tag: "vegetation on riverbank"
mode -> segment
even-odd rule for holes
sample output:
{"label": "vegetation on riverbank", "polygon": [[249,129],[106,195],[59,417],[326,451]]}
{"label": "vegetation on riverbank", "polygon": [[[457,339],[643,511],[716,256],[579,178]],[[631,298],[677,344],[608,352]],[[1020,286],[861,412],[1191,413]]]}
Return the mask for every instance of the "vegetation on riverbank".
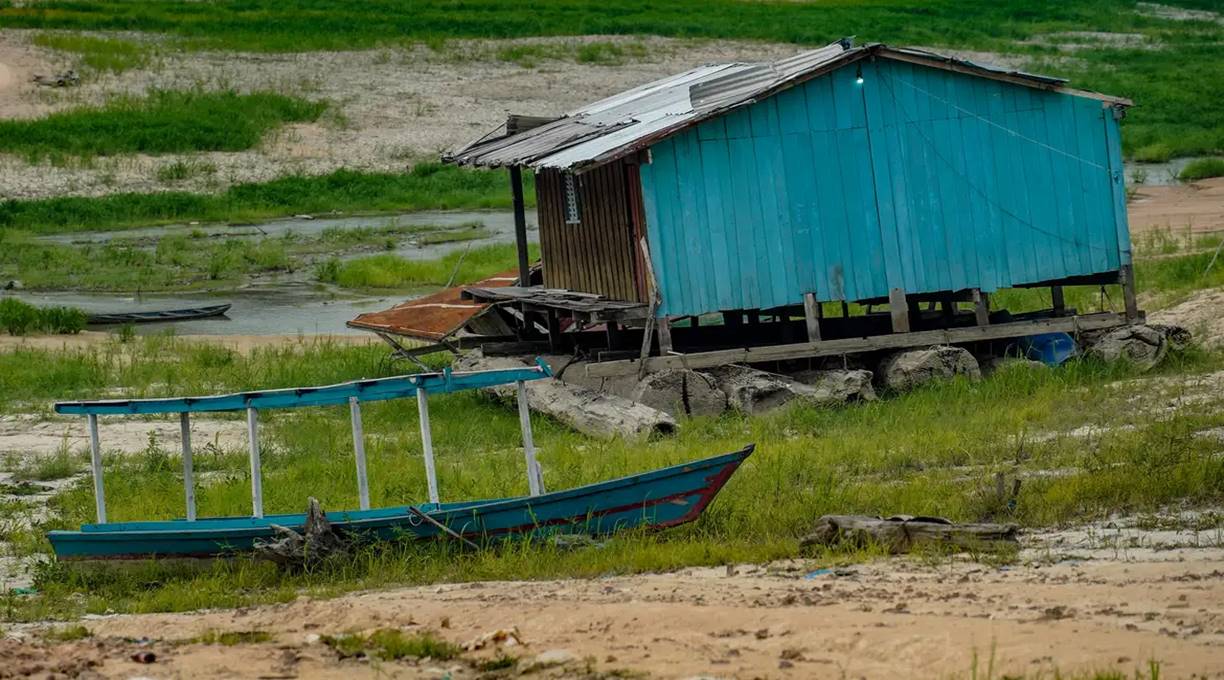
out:
{"label": "vegetation on riverbank", "polygon": [[126,291],[162,291],[235,286],[263,274],[288,274],[307,269],[324,258],[335,258],[352,253],[392,250],[412,241],[419,245],[484,238],[490,233],[476,223],[449,226],[389,224],[378,228],[328,228],[314,237],[290,232],[275,237],[215,238],[202,230],[145,238],[129,238],[79,244],[56,243],[32,238],[28,234],[0,231],[0,280],[18,280],[26,290]]}
{"label": "vegetation on riverbank", "polygon": [[0,302],[0,329],[11,335],[24,335],[28,333],[39,332],[58,334],[75,334],[83,330],[88,316],[81,310],[65,306],[37,307],[10,297],[1,297]]}
{"label": "vegetation on riverbank", "polygon": [[1218,157],[1197,159],[1188,163],[1179,173],[1178,178],[1184,181],[1191,181],[1215,177],[1219,177],[1224,176],[1224,158]]}
{"label": "vegetation on riverbank", "polygon": [[[495,244],[450,253],[440,258],[429,260],[412,260],[393,254],[382,254],[342,261],[337,259],[330,260],[320,265],[317,270],[319,280],[346,288],[363,290],[374,289],[407,289],[434,286],[456,285],[470,283],[517,267],[517,250],[515,244]],[[538,246],[531,244],[530,251],[533,262],[538,256]]]}
{"label": "vegetation on riverbank", "polygon": [[[1214,103],[1224,98],[1224,26],[1208,16],[1166,17],[1127,0],[1074,0],[1063,2],[1017,0],[970,4],[953,0],[901,0],[804,3],[774,1],[745,3],[739,0],[694,0],[646,5],[630,0],[613,0],[596,5],[580,0],[559,0],[523,13],[520,6],[500,0],[479,0],[458,5],[440,1],[380,0],[357,7],[332,0],[314,0],[289,6],[268,0],[184,4],[170,0],[154,0],[137,6],[122,0],[67,0],[52,7],[0,4],[0,26],[50,29],[142,31],[170,36],[176,48],[258,51],[348,50],[424,42],[441,51],[449,39],[582,35],[656,35],[686,38],[744,39],[821,45],[851,34],[864,41],[996,52],[1031,63],[1030,68],[1072,78],[1075,86],[1130,97],[1142,105],[1130,111],[1123,130],[1127,154],[1143,159],[1217,152],[1224,147],[1224,112]],[[1206,0],[1181,0],[1179,6],[1218,12],[1219,6]],[[530,48],[510,60],[534,58]]]}
{"label": "vegetation on riverbank", "polygon": [[100,106],[87,106],[54,113],[38,119],[0,121],[0,151],[24,155],[33,162],[46,158],[83,157],[129,153],[157,154],[202,151],[239,151],[255,147],[267,132],[285,123],[315,121],[329,105],[324,101],[310,101],[273,92],[240,93],[232,90],[217,92],[193,91],[154,91],[143,97],[120,97]]}
{"label": "vegetation on riverbank", "polygon": [[[434,163],[419,163],[406,173],[382,173],[339,170],[323,175],[291,175],[264,182],[239,183],[218,194],[182,192],[129,193],[97,197],[62,197],[45,199],[0,201],[0,228],[19,229],[38,234],[119,229],[127,227],[182,222],[249,221],[302,213],[321,214],[336,212],[402,212],[436,209],[476,209],[509,208],[512,200],[505,171],[477,171]],[[527,182],[527,198],[534,205],[534,184]]]}
{"label": "vegetation on riverbank", "polygon": [[[1216,440],[1195,433],[1224,425],[1218,390],[1206,385],[1189,400],[1184,376],[1220,370],[1224,355],[1195,351],[1171,357],[1157,372],[1169,376],[1119,390],[1119,383],[1136,377],[1127,366],[1080,361],[1056,370],[1012,365],[976,384],[961,379],[874,402],[837,408],[796,405],[755,417],[733,415],[695,420],[673,437],[648,442],[598,441],[579,435],[542,416],[533,421],[548,486],[556,490],[757,444],[758,450],[696,524],[658,534],[619,535],[597,549],[563,550],[547,542],[518,543],[464,555],[451,543],[376,545],[321,569],[292,574],[246,559],[209,565],[201,571],[149,562],[120,570],[81,571],[54,564],[38,568],[38,596],[16,598],[11,616],[20,619],[73,616],[86,612],[180,610],[292,599],[304,590],[321,596],[359,588],[440,581],[604,575],[743,561],[759,562],[798,554],[797,540],[822,513],[942,515],[956,520],[998,519],[1036,526],[1157,510],[1168,502],[1217,503],[1224,499],[1224,468]],[[322,383],[392,373],[383,348],[304,342],[244,355],[214,346],[153,337],[80,351],[21,350],[0,355],[0,409],[28,412],[57,398],[97,396],[103,389],[147,397]],[[269,414],[263,421],[265,500],[268,512],[299,512],[313,495],[330,511],[357,506],[347,409],[330,408]],[[516,414],[511,407],[469,392],[432,398],[431,413],[442,495],[446,499],[495,497],[526,492]],[[419,502],[426,497],[415,403],[373,402],[364,409],[371,501],[376,506]],[[182,494],[177,447],[153,440],[144,452],[106,455],[108,510],[115,520],[181,517]],[[201,515],[243,515],[251,507],[245,450],[201,446],[195,457]],[[88,523],[93,513],[91,485],[84,479],[52,502],[52,519],[35,529],[12,532],[10,548],[23,554],[46,552],[45,530]],[[994,473],[1026,477],[1013,508],[994,494]],[[864,557],[837,553],[822,555],[825,563]],[[1166,408],[1173,393],[1183,397],[1173,413]]]}

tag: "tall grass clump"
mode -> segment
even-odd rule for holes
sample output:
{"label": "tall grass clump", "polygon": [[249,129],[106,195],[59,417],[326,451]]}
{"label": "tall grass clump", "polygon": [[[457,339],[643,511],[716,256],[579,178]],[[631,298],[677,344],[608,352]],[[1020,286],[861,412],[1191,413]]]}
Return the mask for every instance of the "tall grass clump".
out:
{"label": "tall grass clump", "polygon": [[1178,176],[1179,180],[1188,181],[1224,176],[1224,157],[1207,158],[1197,159],[1187,164],[1181,171]]}
{"label": "tall grass clump", "polygon": [[95,37],[69,33],[40,33],[32,38],[31,42],[36,45],[47,48],[72,53],[78,55],[81,66],[92,71],[118,74],[130,69],[143,67],[148,64],[153,54],[153,49],[148,45],[121,39]]}
{"label": "tall grass clump", "polygon": [[[346,261],[330,262],[320,267],[317,273],[321,280],[347,288],[364,289],[376,288],[387,289],[466,284],[476,281],[515,267],[517,261],[516,248],[513,244],[495,244],[467,250],[458,250],[436,259],[414,260],[391,254],[381,254]],[[532,258],[537,257],[537,251],[533,251]]]}
{"label": "tall grass clump", "polygon": [[45,332],[57,334],[77,334],[86,327],[87,315],[82,310],[65,306],[57,306],[40,308],[13,297],[0,298],[0,327],[10,335],[25,335],[31,332]]}
{"label": "tall grass clump", "polygon": [[329,104],[266,91],[241,94],[234,90],[218,92],[161,90],[152,92],[144,97],[121,97],[100,106],[87,106],[54,113],[40,119],[0,121],[0,150],[24,155],[32,160],[72,156],[87,157],[125,153],[180,153],[196,151],[242,151],[256,146],[267,132],[284,123],[315,121]]}
{"label": "tall grass clump", "polygon": [[[40,234],[112,229],[175,222],[251,220],[302,213],[377,211],[381,212],[438,209],[486,209],[512,206],[508,180],[505,171],[473,170],[435,163],[420,163],[405,173],[361,172],[341,169],[324,175],[290,175],[268,181],[236,184],[218,194],[176,191],[116,194],[98,197],[60,197],[44,199],[0,201],[0,228],[9,227]],[[529,202],[534,200],[533,184],[528,181],[525,192]]]}

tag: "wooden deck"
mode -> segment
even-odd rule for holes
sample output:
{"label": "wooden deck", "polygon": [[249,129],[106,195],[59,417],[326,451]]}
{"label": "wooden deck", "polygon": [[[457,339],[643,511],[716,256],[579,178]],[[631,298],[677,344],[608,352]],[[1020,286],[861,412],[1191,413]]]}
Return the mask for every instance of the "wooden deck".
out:
{"label": "wooden deck", "polygon": [[671,352],[663,356],[652,356],[645,359],[628,359],[588,364],[586,374],[593,377],[607,377],[675,368],[697,369],[736,363],[753,363],[833,356],[945,344],[957,344],[1013,338],[1043,333],[1062,332],[1073,333],[1111,328],[1131,323],[1125,314],[1109,313],[1096,313],[1087,315],[1034,319],[975,326],[905,332],[797,343],[725,349],[687,353]]}
{"label": "wooden deck", "polygon": [[525,311],[530,311],[559,314],[587,324],[594,324],[610,322],[629,322],[645,320],[648,314],[648,305],[637,302],[610,299],[599,295],[562,289],[545,288],[537,286],[525,287],[512,286],[492,288],[471,286],[464,289],[464,297],[481,302],[498,303],[511,303],[519,306]]}

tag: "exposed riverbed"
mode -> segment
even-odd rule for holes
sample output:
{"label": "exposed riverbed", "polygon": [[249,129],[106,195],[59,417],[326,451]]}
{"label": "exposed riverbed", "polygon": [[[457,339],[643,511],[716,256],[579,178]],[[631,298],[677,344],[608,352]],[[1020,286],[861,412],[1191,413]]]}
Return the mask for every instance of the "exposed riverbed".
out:
{"label": "exposed riverbed", "polygon": [[[38,306],[69,305],[91,313],[150,311],[228,303],[234,305],[225,317],[166,323],[138,324],[135,329],[138,334],[162,333],[171,328],[178,334],[226,335],[344,334],[361,332],[345,327],[345,323],[359,314],[380,309],[414,296],[414,293],[378,295],[354,293],[317,283],[309,270],[265,276],[239,288],[159,294],[15,291],[9,294]],[[411,260],[430,260],[469,248],[515,241],[512,211],[425,211],[398,215],[317,217],[301,216],[253,224],[180,224],[113,231],[47,235],[39,239],[66,245],[148,241],[149,248],[165,237],[264,239],[288,236],[316,237],[328,230],[426,226],[454,229],[470,224],[481,224],[481,238],[427,244],[409,236],[388,251]],[[535,213],[528,213],[529,238],[536,240]],[[366,253],[349,253],[350,258]]]}

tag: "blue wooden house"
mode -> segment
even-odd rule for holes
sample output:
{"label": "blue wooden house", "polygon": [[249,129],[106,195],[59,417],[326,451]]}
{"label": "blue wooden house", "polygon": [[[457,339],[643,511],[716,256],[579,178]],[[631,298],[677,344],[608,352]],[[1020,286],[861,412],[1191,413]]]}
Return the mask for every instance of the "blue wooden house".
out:
{"label": "blue wooden house", "polygon": [[[511,117],[504,132],[480,140],[448,156],[453,163],[509,169],[519,198],[523,169],[535,173],[541,257],[538,284],[467,291],[470,297],[516,309],[521,331],[547,333],[554,343],[585,328],[599,328],[607,352],[634,347],[642,329],[658,336],[656,366],[826,355],[943,341],[970,342],[1052,330],[1108,327],[1135,317],[1119,128],[1128,100],[1070,88],[1062,79],[1003,70],[923,51],[843,41],[772,63],[734,63],[702,66],[599,101],[555,119]],[[1061,304],[1062,286],[1119,284],[1125,288],[1126,314],[1075,315]],[[1017,317],[989,308],[989,294],[1001,288],[1050,286],[1052,305],[1048,313]],[[856,319],[824,312],[830,302],[872,305],[872,313]],[[529,284],[525,231],[520,229],[520,283]],[[626,369],[631,362],[620,361],[606,371]]]}

